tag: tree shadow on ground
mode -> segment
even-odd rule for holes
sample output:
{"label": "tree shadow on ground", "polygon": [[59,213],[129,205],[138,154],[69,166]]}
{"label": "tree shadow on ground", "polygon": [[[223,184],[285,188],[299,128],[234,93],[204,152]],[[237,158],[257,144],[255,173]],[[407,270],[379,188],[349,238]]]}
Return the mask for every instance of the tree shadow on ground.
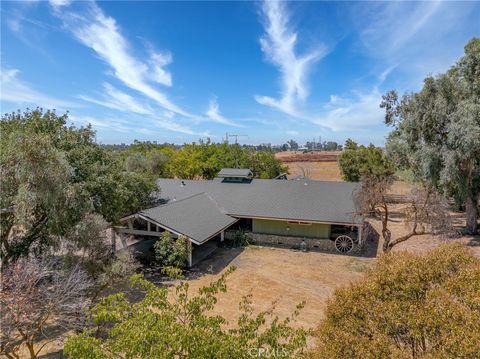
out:
{"label": "tree shadow on ground", "polygon": [[63,353],[63,349],[61,349],[54,352],[50,352],[42,355],[40,355],[36,358],[41,359],[62,359],[67,358]]}
{"label": "tree shadow on ground", "polygon": [[206,274],[217,274],[227,267],[233,264],[232,262],[245,250],[245,247],[219,247],[205,258],[201,261],[194,265],[190,270],[188,274],[188,279],[195,279],[200,277]]}
{"label": "tree shadow on ground", "polygon": [[380,238],[380,235],[376,229],[368,222],[366,222],[364,231],[365,235],[365,246],[363,250],[363,253],[362,257],[369,258],[376,258],[378,254],[378,250]]}
{"label": "tree shadow on ground", "polygon": [[467,246],[472,247],[480,247],[480,234],[476,234],[478,235],[473,235],[469,236],[468,241],[466,244]]}

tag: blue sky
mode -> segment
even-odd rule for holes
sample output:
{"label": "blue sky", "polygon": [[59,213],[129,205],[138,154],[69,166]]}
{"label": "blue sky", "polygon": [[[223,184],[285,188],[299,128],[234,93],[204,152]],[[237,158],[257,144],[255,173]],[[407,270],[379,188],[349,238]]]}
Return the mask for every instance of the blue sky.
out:
{"label": "blue sky", "polygon": [[91,123],[97,132],[97,140],[104,143],[130,142],[134,139],[181,143],[209,137],[216,142],[222,140],[226,132],[249,135],[241,138],[243,143],[283,143],[293,137],[301,143],[314,137],[342,142],[349,137],[363,143],[383,144],[388,129],[382,123],[383,113],[378,107],[382,94],[393,87],[401,92],[418,90],[425,76],[444,71],[462,55],[465,43],[474,36],[480,36],[480,2],[153,2],[75,2],[57,0],[53,1],[1,2],[1,113],[39,106],[70,112],[70,118],[77,126]]}

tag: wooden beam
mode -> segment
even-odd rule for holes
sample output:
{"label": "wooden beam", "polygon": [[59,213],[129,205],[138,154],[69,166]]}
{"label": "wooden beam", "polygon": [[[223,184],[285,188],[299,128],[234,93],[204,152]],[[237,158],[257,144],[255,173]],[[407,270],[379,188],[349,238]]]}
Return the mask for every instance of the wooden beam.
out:
{"label": "wooden beam", "polygon": [[116,229],[118,233],[128,234],[137,235],[150,236],[159,237],[161,236],[161,232],[151,231],[138,230],[126,228],[118,228]]}
{"label": "wooden beam", "polygon": [[192,267],[193,262],[193,258],[192,251],[193,251],[192,244],[190,240],[191,239],[187,239],[187,243],[188,259],[188,267]]}
{"label": "wooden beam", "polygon": [[234,218],[241,219],[241,218],[252,219],[262,219],[276,221],[297,221],[313,223],[322,224],[336,225],[349,226],[357,226],[360,224],[345,222],[326,222],[311,220],[302,219],[294,218],[279,218],[273,217],[251,216],[245,216],[233,214],[227,214],[230,216]]}
{"label": "wooden beam", "polygon": [[358,239],[360,246],[363,242],[363,226],[358,226],[358,231],[357,236],[358,234]]}

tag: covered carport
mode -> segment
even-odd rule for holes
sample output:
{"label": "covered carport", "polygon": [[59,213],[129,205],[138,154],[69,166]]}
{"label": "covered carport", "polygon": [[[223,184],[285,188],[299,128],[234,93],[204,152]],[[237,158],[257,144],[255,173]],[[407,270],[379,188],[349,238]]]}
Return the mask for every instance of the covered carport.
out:
{"label": "covered carport", "polygon": [[[163,230],[169,231],[176,237],[183,236],[187,237],[188,241],[189,258],[188,263],[191,267],[194,263],[194,256],[198,260],[212,252],[215,246],[206,243],[216,237],[223,242],[224,230],[239,220],[223,213],[212,198],[205,193],[200,193],[178,201],[173,200],[167,204],[144,210],[134,215],[123,218],[122,221],[126,226],[116,228],[117,233],[121,235],[135,235],[160,237]],[[199,255],[195,255],[196,251]]]}

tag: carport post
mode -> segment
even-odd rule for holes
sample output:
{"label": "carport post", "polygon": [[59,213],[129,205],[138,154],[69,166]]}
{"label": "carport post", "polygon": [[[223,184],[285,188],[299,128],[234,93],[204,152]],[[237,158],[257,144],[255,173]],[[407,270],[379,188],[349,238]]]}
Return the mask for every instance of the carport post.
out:
{"label": "carport post", "polygon": [[188,267],[192,267],[192,244],[190,240],[190,239],[187,238],[187,243],[188,259]]}
{"label": "carport post", "polygon": [[220,241],[223,242],[224,240],[224,230],[222,230],[221,233]]}
{"label": "carport post", "polygon": [[359,226],[358,227],[358,239],[360,246],[363,242],[363,224]]}

